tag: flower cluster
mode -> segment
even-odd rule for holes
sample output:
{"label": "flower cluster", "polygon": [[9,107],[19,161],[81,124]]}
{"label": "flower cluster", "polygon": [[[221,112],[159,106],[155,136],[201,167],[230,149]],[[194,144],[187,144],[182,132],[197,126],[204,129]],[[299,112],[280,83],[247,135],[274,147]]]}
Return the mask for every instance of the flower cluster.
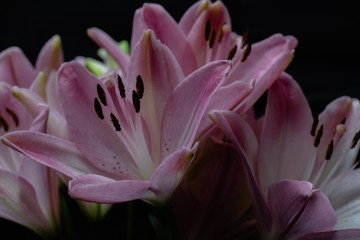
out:
{"label": "flower cluster", "polygon": [[[12,47],[0,53],[0,217],[25,226],[45,238],[61,236],[63,217],[60,206],[61,187],[66,188],[70,197],[78,202],[88,214],[107,215],[112,205],[140,200],[163,212],[162,218],[149,217],[157,239],[354,239],[360,238],[360,192],[357,181],[360,176],[356,161],[360,145],[360,100],[345,96],[332,101],[321,113],[314,116],[299,85],[285,71],[293,57],[297,42],[295,37],[275,34],[264,40],[254,43],[250,42],[248,31],[240,35],[232,31],[230,16],[222,1],[200,0],[188,9],[179,22],[175,21],[163,7],[157,4],[145,4],[134,13],[131,42],[117,42],[99,28],[88,29],[88,36],[100,46],[99,54],[103,61],[80,56],[70,61],[64,62],[60,37],[56,35],[48,41],[40,52],[34,68],[19,48]],[[254,104],[267,91],[267,102],[264,116],[256,117]]]}

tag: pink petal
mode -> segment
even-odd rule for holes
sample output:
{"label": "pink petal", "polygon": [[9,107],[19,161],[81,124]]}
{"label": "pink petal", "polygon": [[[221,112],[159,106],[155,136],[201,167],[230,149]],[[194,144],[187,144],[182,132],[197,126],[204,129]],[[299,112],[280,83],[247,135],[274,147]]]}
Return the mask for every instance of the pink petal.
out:
{"label": "pink petal", "polygon": [[[143,81],[144,89],[144,94],[141,100],[141,114],[145,121],[148,127],[151,140],[153,154],[159,154],[160,144],[160,136],[161,120],[163,116],[165,107],[173,90],[180,82],[184,80],[184,76],[181,69],[172,53],[165,45],[161,44],[159,40],[156,40],[154,33],[150,30],[145,30],[138,44],[134,48],[131,57],[132,64],[130,65],[127,79],[128,87],[127,92],[131,93],[136,87],[138,77],[140,76]],[[160,156],[154,156],[154,159],[158,159]]]}
{"label": "pink petal", "polygon": [[63,55],[61,43],[61,39],[59,35],[54,35],[51,39],[47,41],[41,50],[38,57],[35,65],[37,71],[41,71],[46,75],[44,76],[49,76],[50,72],[53,71],[57,71],[64,60]]}
{"label": "pink petal", "polygon": [[198,143],[195,146],[191,149],[186,149],[184,148],[173,153],[169,155],[166,159],[162,161],[153,174],[150,180],[150,184],[149,189],[155,193],[159,200],[165,200],[169,198],[175,189],[181,181],[186,171],[194,158]]}
{"label": "pink petal", "polygon": [[189,33],[194,24],[194,23],[201,13],[206,10],[211,2],[207,0],[202,0],[204,1],[198,1],[195,3],[184,13],[179,22],[179,26],[186,35]]}
{"label": "pink petal", "polygon": [[211,110],[231,110],[248,96],[251,92],[254,86],[251,84],[246,83],[237,81],[225,86],[220,87],[212,97],[202,118],[201,123],[198,130],[198,136],[204,134],[209,128],[214,126],[213,122],[210,120],[208,115]]}
{"label": "pink petal", "polygon": [[265,202],[264,198],[255,179],[257,179],[256,172],[256,164],[255,160],[258,148],[258,144],[256,135],[246,121],[239,115],[230,111],[223,111],[215,110],[210,113],[210,117],[223,132],[226,136],[234,145],[239,154],[239,156],[245,170],[247,182],[248,182],[254,203],[254,205],[260,227],[266,231],[269,230],[270,224],[270,214]]}
{"label": "pink petal", "polygon": [[[102,109],[105,119],[101,119],[97,114],[94,105],[94,99],[98,98],[97,87],[98,84],[104,91],[108,88],[98,79],[77,62],[70,62],[63,65],[60,70],[59,75],[59,88],[64,110],[65,116],[72,139],[78,148],[91,163],[94,166],[106,172],[115,178],[137,178],[137,168],[128,148],[115,130],[110,118],[111,111],[115,113],[115,107],[109,95],[105,93],[108,104],[107,108],[103,105]],[[120,169],[126,169],[129,171],[124,171]]]}
{"label": "pink petal", "polygon": [[338,222],[334,228],[335,230],[356,228],[360,228],[360,194],[359,190],[360,176],[360,169],[356,169],[354,170],[350,170],[350,172],[344,176],[336,184],[336,185],[332,191],[328,193],[329,198],[333,207],[334,207],[337,216]]}
{"label": "pink petal", "polygon": [[336,222],[336,216],[328,198],[321,192],[313,189],[313,185],[309,182],[304,181],[286,180],[282,180],[270,186],[268,193],[268,203],[271,214],[272,212],[273,221],[278,232],[280,239],[285,237],[289,238],[309,233],[316,232],[327,231],[332,229]]}
{"label": "pink petal", "polygon": [[195,138],[197,130],[200,124],[201,119],[212,96],[224,79],[229,69],[229,65],[228,61],[216,61],[210,63],[191,74],[175,88],[173,93],[167,103],[162,121],[162,160],[171,153],[182,147],[188,148],[192,145]]}
{"label": "pink petal", "polygon": [[30,228],[39,233],[44,232],[52,232],[52,227],[49,221],[45,217],[39,205],[35,196],[35,192],[33,188],[27,181],[20,177],[12,173],[0,169],[0,191],[2,200],[2,204],[0,204],[0,217],[13,221]]}
{"label": "pink petal", "polygon": [[30,131],[17,131],[6,134],[1,137],[1,141],[8,146],[28,156],[34,160],[54,169],[70,177],[74,177],[78,175],[89,173],[101,173],[101,171],[97,169],[88,162],[75,146],[73,143],[51,135]]}
{"label": "pink petal", "polygon": [[281,74],[291,61],[294,53],[294,49],[298,40],[291,36],[283,36],[279,34],[275,34],[267,39],[252,45],[251,52],[246,61],[241,62],[242,54],[236,53],[235,57],[233,60],[233,66],[228,78],[224,84],[228,84],[234,81],[240,81],[247,82],[255,80],[255,86],[252,92],[242,104],[240,104],[238,112],[243,112],[250,108]]}
{"label": "pink petal", "polygon": [[345,229],[347,230],[334,231],[320,232],[307,234],[296,239],[299,240],[356,240],[360,239],[360,229]]}
{"label": "pink petal", "polygon": [[24,53],[18,47],[12,47],[0,53],[0,71],[2,80],[13,86],[13,85],[17,85],[21,87],[25,87],[28,88],[31,84],[34,79],[35,79],[36,73],[32,65],[29,60],[25,57]]}
{"label": "pink petal", "polygon": [[102,203],[117,203],[129,201],[139,199],[154,199],[154,194],[148,189],[149,185],[149,181],[141,180],[118,180],[118,181],[104,177],[99,175],[91,174],[86,174],[75,178],[69,182],[69,192],[70,196],[76,199],[93,202]]}
{"label": "pink petal", "polygon": [[97,28],[92,28],[88,29],[88,34],[100,47],[105,49],[114,59],[119,65],[121,69],[125,72],[127,71],[129,64],[129,55],[119,48],[119,47],[116,43],[111,37],[101,30]]}
{"label": "pink petal", "polygon": [[299,85],[287,74],[282,74],[280,77],[269,90],[263,128],[260,142],[258,166],[260,184],[264,192],[273,183],[281,179],[292,179],[297,180],[304,179],[309,161],[313,161],[311,154],[313,154],[313,138],[310,133],[311,127],[313,121],[311,111],[306,99]]}

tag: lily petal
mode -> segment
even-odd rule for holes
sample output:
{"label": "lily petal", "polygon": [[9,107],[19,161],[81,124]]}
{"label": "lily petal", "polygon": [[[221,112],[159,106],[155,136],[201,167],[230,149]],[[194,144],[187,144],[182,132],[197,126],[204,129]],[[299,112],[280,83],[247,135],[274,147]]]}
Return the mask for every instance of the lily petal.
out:
{"label": "lily petal", "polygon": [[36,71],[40,71],[44,72],[45,76],[49,76],[50,72],[53,71],[57,71],[64,60],[63,55],[62,48],[61,39],[59,35],[54,35],[51,39],[47,41],[41,50],[38,57],[35,66]]}
{"label": "lily petal", "polygon": [[360,238],[360,229],[349,229],[345,230],[333,231],[322,232],[307,234],[296,239],[299,240],[356,240]]}
{"label": "lily petal", "polygon": [[88,34],[98,45],[106,50],[114,59],[119,65],[123,72],[126,72],[128,68],[129,64],[129,55],[121,49],[118,46],[114,40],[107,34],[101,30],[97,28],[92,28],[88,29]]}
{"label": "lily petal", "polygon": [[17,47],[12,47],[0,53],[0,68],[1,78],[0,80],[9,84],[12,86],[14,85],[29,88],[36,75],[36,73],[31,63],[25,56],[21,49]]}
{"label": "lily petal", "polygon": [[194,158],[195,154],[198,144],[194,144],[196,145],[191,149],[181,149],[169,155],[157,168],[153,174],[150,180],[150,184],[149,189],[155,193],[157,197],[161,200],[165,200],[169,198],[175,189],[181,181],[186,171]]}
{"label": "lily petal", "polygon": [[282,74],[280,77],[269,90],[268,98],[260,144],[258,162],[259,179],[261,187],[265,191],[273,183],[281,179],[289,179],[300,180],[304,179],[305,173],[307,168],[308,162],[313,160],[311,157],[312,151],[307,150],[313,148],[313,138],[310,133],[312,122],[312,113],[305,97],[299,85],[287,74]]}
{"label": "lily petal", "polygon": [[92,174],[86,174],[75,178],[69,182],[69,193],[71,197],[82,200],[87,201],[101,203],[117,203],[129,201],[137,199],[151,199],[155,197],[153,193],[148,189],[149,185],[149,181],[141,180],[118,180],[118,181],[103,176]]}
{"label": "lily petal", "polygon": [[17,131],[6,134],[1,137],[1,141],[6,145],[28,156],[33,159],[66,175],[72,178],[79,175],[89,173],[101,173],[101,171],[90,164],[79,151],[73,143],[51,135],[30,131]]}
{"label": "lily petal", "polygon": [[277,232],[280,234],[279,238],[287,237],[289,238],[309,233],[331,230],[336,222],[336,218],[335,213],[327,197],[323,193],[318,190],[314,190],[313,186],[310,182],[290,180],[282,180],[271,185],[268,192],[268,202],[270,211],[271,211],[274,223],[277,228]]}
{"label": "lily petal", "polygon": [[196,136],[197,130],[200,124],[201,119],[212,96],[223,81],[226,76],[230,66],[228,61],[215,61],[208,64],[191,74],[175,88],[167,104],[164,112],[164,116],[162,120],[162,159],[183,146],[187,148],[191,147]]}

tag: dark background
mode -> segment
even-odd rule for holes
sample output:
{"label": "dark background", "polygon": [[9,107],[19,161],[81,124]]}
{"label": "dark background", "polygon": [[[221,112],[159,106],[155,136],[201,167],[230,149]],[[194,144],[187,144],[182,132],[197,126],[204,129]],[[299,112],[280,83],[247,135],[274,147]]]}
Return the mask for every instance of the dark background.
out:
{"label": "dark background", "polygon": [[[342,95],[348,95],[354,97],[360,97],[360,78],[359,67],[360,43],[359,39],[360,21],[359,7],[350,1],[338,1],[334,3],[318,1],[291,1],[279,0],[275,1],[259,0],[250,1],[232,0],[224,0],[232,18],[233,30],[242,34],[246,29],[250,30],[252,42],[256,42],[278,32],[287,35],[293,35],[299,40],[294,59],[287,71],[299,82],[314,112],[320,112],[329,102]],[[116,40],[130,40],[133,14],[137,8],[141,7],[144,1],[110,1],[104,0],[95,2],[87,1],[23,1],[14,0],[2,2],[0,17],[0,51],[12,46],[19,46],[32,62],[35,62],[37,55],[44,43],[54,35],[59,34],[62,38],[65,60],[68,61],[79,55],[97,58],[96,52],[98,48],[86,34],[86,29],[95,26],[102,29]],[[179,20],[182,15],[195,1],[154,1],[163,5],[175,19]],[[1,232],[5,231],[6,222],[0,221]]]}

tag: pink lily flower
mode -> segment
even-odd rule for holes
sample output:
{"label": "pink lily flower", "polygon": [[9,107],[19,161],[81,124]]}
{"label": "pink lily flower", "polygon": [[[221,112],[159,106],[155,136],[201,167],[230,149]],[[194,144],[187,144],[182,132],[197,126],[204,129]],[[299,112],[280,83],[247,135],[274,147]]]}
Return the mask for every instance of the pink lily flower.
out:
{"label": "pink lily flower", "polygon": [[144,199],[149,201],[166,200],[176,188],[194,156],[198,144],[194,141],[201,118],[211,97],[225,78],[230,66],[229,61],[215,61],[197,70],[185,78],[176,60],[168,48],[157,40],[152,30],[146,30],[139,42],[133,50],[127,76],[121,76],[116,74],[108,75],[98,79],[77,62],[64,63],[59,72],[59,88],[66,120],[71,133],[73,143],[51,135],[21,131],[4,135],[1,140],[7,145],[29,156],[37,161],[53,168],[72,178],[69,184],[69,192],[72,197],[83,200],[102,203],[111,203],[128,201],[136,199]]}
{"label": "pink lily flower", "polygon": [[[242,157],[247,168],[247,174],[262,220],[263,228],[271,231],[270,217],[279,214],[271,211],[271,196],[273,191],[276,201],[285,201],[279,209],[288,207],[286,214],[293,214],[301,210],[301,205],[295,206],[286,201],[291,199],[287,192],[279,191],[287,185],[283,181],[287,179],[302,181],[290,183],[296,187],[301,189],[308,184],[306,192],[312,196],[312,188],[321,190],[320,205],[326,206],[328,200],[334,210],[335,216],[329,207],[312,214],[320,216],[317,220],[312,216],[303,220],[299,219],[299,223],[308,221],[315,226],[328,221],[322,228],[312,229],[307,237],[324,236],[331,236],[341,238],[347,236],[360,237],[360,222],[356,206],[359,200],[358,186],[354,180],[358,178],[360,173],[355,167],[355,160],[359,149],[360,105],[358,100],[347,97],[342,97],[330,103],[320,115],[313,117],[309,106],[298,84],[288,74],[283,74],[269,90],[268,101],[259,140],[254,131],[243,117],[233,112],[225,111],[215,111],[211,113],[211,117],[233,143]],[[278,228],[277,234],[281,234],[284,228]],[[289,217],[289,222],[281,223],[283,227],[291,221]],[[302,240],[307,238],[296,235]],[[296,234],[290,230],[287,234]],[[283,184],[279,189],[276,184]],[[325,231],[329,233],[315,233]],[[336,221],[332,222],[336,216]],[[274,188],[278,189],[277,193]]]}
{"label": "pink lily flower", "polygon": [[[278,77],[291,61],[298,41],[293,37],[276,34],[263,41],[253,44],[249,43],[247,35],[240,36],[232,32],[230,16],[224,4],[220,1],[212,2],[208,0],[197,1],[184,15],[178,24],[160,4],[144,4],[142,8],[138,9],[134,15],[131,47],[132,51],[145,28],[153,30],[157,38],[170,49],[179,63],[183,72],[186,76],[202,66],[214,60],[224,60],[231,59],[232,67],[227,78],[209,103],[201,122],[198,132],[199,138],[206,136],[213,127],[213,123],[208,118],[207,114],[211,109],[230,110],[237,108],[239,112],[246,112]],[[120,49],[115,41],[104,32],[96,28],[92,28],[88,30],[89,36],[101,47],[107,50],[125,74],[129,64],[129,55]],[[231,98],[223,97],[231,95]]]}
{"label": "pink lily flower", "polygon": [[[58,187],[58,180],[56,172],[1,144],[0,149],[0,217],[13,221],[29,228],[43,236],[50,236],[55,233],[60,222]],[[5,83],[0,82],[0,134],[17,130],[28,129],[32,131],[46,131],[46,125],[49,109],[42,106],[38,117],[33,122],[33,119],[22,105],[12,95],[11,88]]]}

